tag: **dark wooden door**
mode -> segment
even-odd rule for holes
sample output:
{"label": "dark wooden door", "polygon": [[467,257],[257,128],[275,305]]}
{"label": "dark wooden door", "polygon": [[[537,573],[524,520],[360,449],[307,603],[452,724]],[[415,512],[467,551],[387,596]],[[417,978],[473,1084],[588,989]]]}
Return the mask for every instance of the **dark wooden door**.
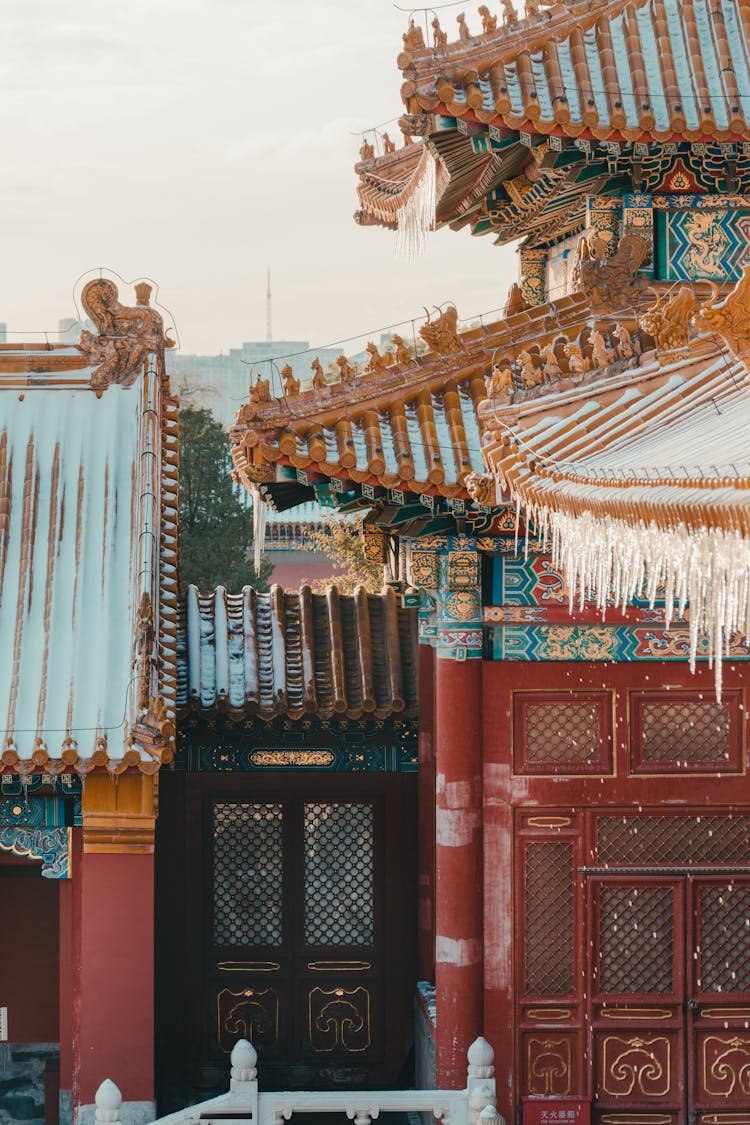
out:
{"label": "dark wooden door", "polygon": [[598,1121],[648,1121],[668,1125],[718,1125],[750,1120],[750,913],[750,880],[746,877],[686,875],[619,875],[589,879],[591,958],[590,1030],[594,1104]]}
{"label": "dark wooden door", "polygon": [[239,1036],[251,1038],[264,1062],[309,1063],[318,1068],[359,1067],[382,1056],[383,1034],[379,984],[382,973],[382,803],[376,798],[346,799],[283,793],[258,800],[214,799],[206,804],[208,844],[206,972],[207,1002],[215,1012],[215,1047],[227,1054]]}

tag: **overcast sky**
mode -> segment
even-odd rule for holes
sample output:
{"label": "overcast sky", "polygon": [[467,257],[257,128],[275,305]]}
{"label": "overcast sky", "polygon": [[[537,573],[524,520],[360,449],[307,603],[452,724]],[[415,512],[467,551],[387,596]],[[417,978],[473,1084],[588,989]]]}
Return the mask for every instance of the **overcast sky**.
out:
{"label": "overcast sky", "polygon": [[[354,224],[358,132],[401,114],[400,76],[395,63],[407,17],[388,0],[77,0],[0,0],[0,123],[3,157],[0,167],[0,317],[14,334],[56,329],[59,317],[75,315],[73,289],[80,275],[104,265],[128,279],[149,275],[159,283],[159,300],[173,312],[184,351],[210,353],[265,336],[265,273],[272,266],[274,338],[308,339],[318,344],[360,335],[421,313],[421,307],[453,299],[464,317],[500,306],[517,267],[514,252],[464,232],[438,231],[425,254],[413,264],[396,259],[394,234]],[[453,8],[442,13],[445,26],[453,24]]]}

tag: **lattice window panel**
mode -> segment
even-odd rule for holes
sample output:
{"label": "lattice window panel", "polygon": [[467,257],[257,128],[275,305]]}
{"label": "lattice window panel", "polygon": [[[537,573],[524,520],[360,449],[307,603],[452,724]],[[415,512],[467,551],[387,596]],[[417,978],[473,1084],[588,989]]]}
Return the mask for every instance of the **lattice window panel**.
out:
{"label": "lattice window panel", "polygon": [[670,866],[729,865],[746,864],[750,855],[750,818],[721,816],[648,816],[602,816],[597,819],[597,858],[600,863],[612,866]]}
{"label": "lattice window panel", "polygon": [[526,755],[528,762],[588,762],[597,761],[600,735],[599,710],[596,705],[588,703],[562,702],[558,704],[548,703],[528,703],[525,709],[525,725]]}
{"label": "lattice window panel", "polygon": [[371,803],[317,803],[304,804],[304,936],[306,944],[312,946],[370,946],[374,944],[375,913],[374,904],[374,811]]}
{"label": "lattice window panel", "polygon": [[214,803],[212,819],[213,853],[213,940],[215,946],[276,946],[282,944],[283,928],[282,905],[283,873],[283,810],[279,803]]}
{"label": "lattice window panel", "polygon": [[525,898],[525,925],[524,944],[526,993],[537,996],[555,996],[571,994],[574,986],[573,949],[573,844],[565,842],[540,842],[528,842],[525,852],[524,884]]}
{"label": "lattice window panel", "polygon": [[750,991],[750,886],[712,886],[700,887],[698,900],[700,953],[698,990],[705,993],[730,993]]}
{"label": "lattice window panel", "polygon": [[601,993],[623,994],[670,993],[673,987],[672,947],[673,943],[673,889],[669,887],[635,887],[602,885],[600,890],[599,937],[599,989]]}
{"label": "lattice window panel", "polygon": [[643,701],[641,705],[641,757],[644,762],[662,762],[691,764],[725,762],[729,757],[729,712],[727,702],[684,700],[669,701]]}

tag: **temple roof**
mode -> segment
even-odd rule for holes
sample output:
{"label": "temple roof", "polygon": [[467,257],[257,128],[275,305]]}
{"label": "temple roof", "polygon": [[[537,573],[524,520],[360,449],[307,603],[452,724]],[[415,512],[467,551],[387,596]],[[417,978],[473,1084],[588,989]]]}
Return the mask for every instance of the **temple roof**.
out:
{"label": "temple roof", "polygon": [[488,399],[479,410],[485,425],[484,455],[497,487],[552,544],[553,556],[566,570],[571,590],[594,591],[602,606],[612,594],[621,605],[635,596],[654,598],[658,583],[666,589],[667,618],[674,608],[691,607],[690,657],[694,662],[699,635],[706,635],[719,667],[724,642],[732,634],[750,632],[750,459],[747,446],[750,403],[750,267],[724,302],[697,300],[694,288],[685,285],[657,302],[639,318],[639,355],[619,363],[603,332],[596,342],[595,365],[580,363],[574,376],[541,386],[533,400],[518,402],[503,394]]}
{"label": "temple roof", "polygon": [[437,112],[517,130],[632,141],[650,140],[750,139],[750,8],[740,0],[723,0],[713,5],[703,0],[572,0],[543,7],[526,4],[535,14],[480,33],[478,17],[468,16],[474,27],[462,29],[459,41],[431,48],[419,45],[419,37],[407,36],[398,63],[405,79],[401,94],[409,112]]}
{"label": "temple roof", "polygon": [[248,586],[237,594],[228,594],[222,586],[204,596],[192,585],[181,600],[178,651],[178,707],[235,719],[255,716],[268,721],[283,715],[291,719],[369,716],[415,718],[417,711],[417,609],[400,607],[393,589],[375,596],[359,588],[353,595],[342,595],[333,587],[318,595],[305,585],[298,591],[285,591],[275,584],[267,594],[259,594]]}
{"label": "temple roof", "polygon": [[483,471],[477,406],[486,395],[485,381],[494,361],[553,331],[580,328],[590,311],[586,297],[577,295],[535,309],[513,313],[506,319],[457,332],[457,314],[451,306],[420,329],[432,350],[415,358],[408,350],[379,357],[374,369],[350,380],[276,400],[252,401],[241,408],[231,432],[232,452],[238,477],[249,489],[260,482],[269,495],[288,486],[288,467],[325,479],[336,478],[383,489],[400,489],[450,498],[467,497],[466,480],[471,473]]}
{"label": "temple roof", "polygon": [[[174,633],[176,625],[176,430],[176,402],[169,396],[153,310],[126,309],[116,302],[117,289],[102,279],[87,286],[89,300],[96,305],[100,295],[120,322],[74,347],[0,346],[0,770],[86,773],[98,766],[120,771],[131,765],[152,773],[171,755],[174,730]],[[150,334],[131,327],[149,319]]]}

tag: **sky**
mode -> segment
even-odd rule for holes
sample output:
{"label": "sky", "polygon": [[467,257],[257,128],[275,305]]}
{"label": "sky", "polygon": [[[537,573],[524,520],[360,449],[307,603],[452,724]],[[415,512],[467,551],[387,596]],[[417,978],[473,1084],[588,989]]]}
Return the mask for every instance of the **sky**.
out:
{"label": "sky", "polygon": [[[74,297],[86,275],[103,268],[128,281],[147,276],[158,282],[158,300],[174,319],[182,352],[212,354],[266,335],[266,266],[272,270],[274,339],[308,339],[321,346],[346,338],[376,335],[381,327],[422,315],[422,308],[453,300],[464,319],[501,307],[518,267],[514,250],[462,232],[438,231],[415,263],[397,259],[393,232],[354,224],[357,153],[361,131],[399,117],[401,76],[395,62],[409,15],[385,0],[54,0],[0,0],[0,134],[4,156],[0,166],[0,321],[7,322],[11,341],[57,330],[58,318],[77,315]],[[440,15],[448,28],[460,2]]]}

